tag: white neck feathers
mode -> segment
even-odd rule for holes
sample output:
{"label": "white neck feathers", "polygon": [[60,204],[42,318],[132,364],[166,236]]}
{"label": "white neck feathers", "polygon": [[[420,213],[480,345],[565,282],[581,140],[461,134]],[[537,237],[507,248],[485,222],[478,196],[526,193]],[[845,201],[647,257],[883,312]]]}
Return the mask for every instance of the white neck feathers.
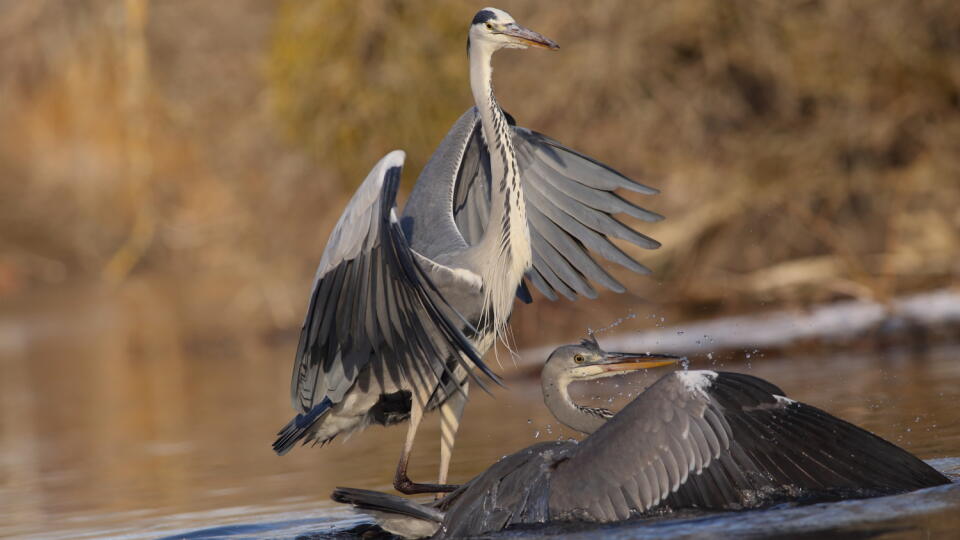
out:
{"label": "white neck feathers", "polygon": [[484,315],[490,317],[495,331],[505,344],[504,333],[512,308],[516,291],[524,273],[530,268],[532,259],[524,199],[512,136],[512,131],[493,94],[491,58],[494,50],[492,45],[480,42],[470,48],[470,70],[471,86],[476,106],[480,114],[483,137],[490,155],[491,167],[491,203],[487,229],[474,250],[476,267],[482,277],[484,285]]}

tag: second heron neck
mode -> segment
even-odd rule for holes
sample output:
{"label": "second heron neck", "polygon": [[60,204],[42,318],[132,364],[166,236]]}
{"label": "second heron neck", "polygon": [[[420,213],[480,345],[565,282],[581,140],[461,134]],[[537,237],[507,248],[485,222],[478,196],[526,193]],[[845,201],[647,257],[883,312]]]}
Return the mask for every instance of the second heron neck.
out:
{"label": "second heron neck", "polygon": [[571,381],[562,374],[558,375],[545,371],[541,376],[542,390],[545,404],[555,418],[560,422],[568,427],[585,434],[591,434],[606,423],[613,413],[607,409],[582,406],[575,403],[570,396],[568,389]]}

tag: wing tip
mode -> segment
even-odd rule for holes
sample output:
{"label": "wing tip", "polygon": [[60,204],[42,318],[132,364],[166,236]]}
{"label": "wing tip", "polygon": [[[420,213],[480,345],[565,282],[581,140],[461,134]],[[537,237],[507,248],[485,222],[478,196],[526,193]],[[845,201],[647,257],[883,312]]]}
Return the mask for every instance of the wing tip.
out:
{"label": "wing tip", "polygon": [[614,282],[606,285],[609,290],[617,294],[621,294],[625,293],[627,289],[620,283],[614,280]]}
{"label": "wing tip", "polygon": [[[636,268],[628,266],[628,270],[629,269],[640,275],[653,275],[653,270],[646,266],[638,262],[634,261],[636,264]],[[655,249],[654,247],[650,249]]]}
{"label": "wing tip", "polygon": [[365,489],[342,487],[336,487],[331,494],[331,499],[336,502],[349,505],[362,510],[369,510],[402,516],[407,516],[429,522],[438,524],[442,522],[444,514],[433,507],[395,495]]}
{"label": "wing tip", "polygon": [[396,149],[385,155],[381,160],[381,162],[385,168],[402,167],[405,161],[406,154],[404,150],[400,149]]}
{"label": "wing tip", "polygon": [[649,223],[654,223],[662,221],[665,219],[665,216],[656,212],[640,208],[643,212],[643,217],[637,216],[638,218]]}

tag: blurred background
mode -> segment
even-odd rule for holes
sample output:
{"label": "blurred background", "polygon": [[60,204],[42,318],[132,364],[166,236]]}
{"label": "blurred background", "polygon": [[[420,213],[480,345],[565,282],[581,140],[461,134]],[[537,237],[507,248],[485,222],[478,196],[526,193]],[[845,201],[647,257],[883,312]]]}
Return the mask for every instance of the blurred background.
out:
{"label": "blurred background", "polygon": [[[472,104],[463,44],[469,20],[488,1],[0,0],[0,443],[0,494],[16,502],[6,517],[20,533],[53,516],[221,506],[237,493],[213,480],[264,466],[277,482],[259,484],[277,500],[314,493],[303,485],[292,495],[285,475],[315,468],[323,453],[298,451],[280,461],[268,453],[273,431],[286,421],[289,370],[315,266],[345,203],[374,162],[393,148],[407,150],[403,194],[453,121]],[[570,341],[626,316],[640,315],[617,329],[628,332],[663,324],[853,299],[887,302],[901,295],[957,286],[960,259],[960,4],[952,0],[616,1],[501,1],[495,5],[561,44],[560,53],[506,51],[494,59],[498,101],[519,121],[663,191],[636,201],[668,218],[659,224],[630,223],[664,244],[656,252],[622,247],[654,271],[650,277],[614,271],[632,293],[602,293],[600,300],[551,303],[541,296],[515,313],[512,325],[520,348]],[[387,430],[386,457],[398,452],[400,430]],[[360,438],[359,448],[378,447],[381,440]],[[434,471],[434,454],[425,454],[423,471]],[[390,480],[388,466],[374,477]]]}

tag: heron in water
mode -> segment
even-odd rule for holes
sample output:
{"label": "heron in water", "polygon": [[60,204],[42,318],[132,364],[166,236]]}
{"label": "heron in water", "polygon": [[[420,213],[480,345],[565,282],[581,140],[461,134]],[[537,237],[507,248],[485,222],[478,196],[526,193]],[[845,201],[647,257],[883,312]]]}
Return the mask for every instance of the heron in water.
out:
{"label": "heron in water", "polygon": [[350,504],[374,516],[383,529],[405,537],[457,538],[499,531],[514,525],[569,521],[610,522],[682,509],[733,510],[756,508],[789,501],[811,502],[884,495],[950,483],[949,479],[910,453],[868,432],[816,408],[787,398],[781,389],[763,380],[746,374],[708,371],[675,371],[661,378],[615,415],[609,411],[576,404],[566,390],[571,382],[613,376],[656,365],[650,354],[605,353],[593,339],[555,349],[542,370],[543,399],[552,414],[566,426],[589,435],[579,443],[573,440],[539,443],[508,456],[432,506],[368,489],[336,488],[333,500]]}
{"label": "heron in water", "polygon": [[[405,154],[396,150],[382,159],[358,188],[330,236],[319,264],[298,346],[291,384],[292,403],[298,414],[279,433],[273,449],[283,455],[299,441],[323,444],[338,436],[376,424],[387,425],[410,421],[394,480],[395,488],[404,493],[449,491],[457,487],[445,484],[453,445],[471,380],[483,385],[483,374],[497,382],[498,378],[480,359],[498,338],[502,340],[515,298],[531,301],[525,278],[550,299],[597,296],[591,281],[620,293],[625,288],[596,262],[591,252],[641,274],[649,271],[609,240],[616,237],[650,250],[660,245],[614,218],[620,213],[651,222],[662,218],[614,194],[618,188],[649,195],[657,192],[539,133],[520,127],[501,109],[493,93],[491,57],[503,48],[559,48],[553,41],[516,23],[507,12],[487,7],[475,15],[468,33],[470,80],[475,105],[457,120],[421,173],[400,217],[394,204]],[[413,484],[406,472],[416,432],[425,412],[441,411],[441,458],[438,484]]]}

